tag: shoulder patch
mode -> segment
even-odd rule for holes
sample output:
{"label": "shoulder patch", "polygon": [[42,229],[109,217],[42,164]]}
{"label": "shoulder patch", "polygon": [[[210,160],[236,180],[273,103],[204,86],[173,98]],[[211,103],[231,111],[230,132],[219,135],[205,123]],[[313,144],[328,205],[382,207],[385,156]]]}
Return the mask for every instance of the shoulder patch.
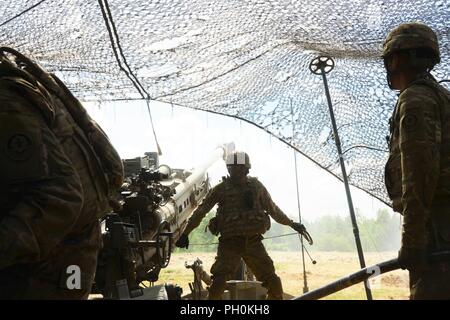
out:
{"label": "shoulder patch", "polygon": [[28,181],[40,178],[46,175],[45,162],[43,150],[41,131],[38,123],[30,116],[5,113],[7,114],[0,114],[0,174],[6,183],[11,183],[15,182]]}
{"label": "shoulder patch", "polygon": [[11,133],[9,138],[7,138],[5,149],[5,155],[14,161],[25,161],[31,157],[33,153],[33,148],[35,148],[33,139],[28,133],[22,132],[24,133]]}
{"label": "shoulder patch", "polygon": [[417,115],[415,114],[408,114],[406,115],[405,115],[402,121],[403,127],[405,130],[410,131],[414,131],[418,124],[419,120]]}

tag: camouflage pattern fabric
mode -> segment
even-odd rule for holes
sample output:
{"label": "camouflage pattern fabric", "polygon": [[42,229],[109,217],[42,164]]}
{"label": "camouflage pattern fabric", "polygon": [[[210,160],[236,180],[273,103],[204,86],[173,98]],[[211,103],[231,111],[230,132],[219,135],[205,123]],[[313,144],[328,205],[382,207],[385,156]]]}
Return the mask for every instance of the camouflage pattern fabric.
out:
{"label": "camouflage pattern fabric", "polygon": [[440,62],[440,51],[437,36],[431,28],[421,23],[403,23],[391,31],[388,35],[383,45],[383,56],[387,56],[397,51],[404,50],[422,48],[430,48],[436,57],[434,63],[435,64]]}
{"label": "camouflage pattern fabric", "polygon": [[183,233],[187,235],[198,226],[206,214],[217,204],[216,224],[217,230],[221,234],[216,260],[211,269],[213,282],[209,291],[209,299],[220,299],[225,288],[226,282],[236,271],[242,258],[249,268],[268,290],[268,299],[282,299],[283,292],[281,280],[276,274],[272,259],[268,255],[261,241],[263,238],[261,234],[265,233],[270,227],[270,221],[269,214],[277,222],[291,227],[293,223],[272,200],[267,190],[259,180],[253,177],[247,177],[245,184],[235,184],[228,178],[213,188],[194,212],[189,221]]}
{"label": "camouflage pattern fabric", "polygon": [[[39,272],[44,264],[51,265],[53,269],[46,268],[46,273],[58,275],[65,271],[66,257],[71,256],[70,263],[78,262],[82,269],[83,278],[93,279],[95,269],[97,252],[101,244],[101,239],[90,231],[98,224],[98,219],[108,211],[108,196],[114,192],[120,177],[121,161],[113,147],[103,137],[103,150],[109,150],[110,159],[114,164],[104,164],[92,141],[98,134],[87,131],[74,119],[74,106],[68,106],[67,100],[74,99],[66,94],[58,96],[42,78],[52,79],[50,75],[43,73],[39,74],[29,65],[20,68],[3,55],[0,61],[0,174],[2,178],[0,184],[0,279],[6,279],[12,275],[23,283],[21,294],[32,291],[34,287],[32,279],[41,279]],[[85,122],[92,123],[80,103],[74,104],[84,116]],[[119,168],[114,179],[109,178],[107,168]],[[54,297],[47,289],[39,292],[41,298]],[[65,246],[69,244],[78,248],[68,255]],[[6,294],[7,283],[2,289],[3,281],[0,281],[0,290]],[[80,297],[84,295],[70,293],[66,296]],[[50,287],[59,285],[58,281],[52,281]],[[90,288],[89,280],[83,288]],[[55,82],[55,88],[63,89]]]}
{"label": "camouflage pattern fabric", "polygon": [[[429,252],[450,248],[450,92],[438,84],[432,76],[427,74],[419,77],[408,86],[400,95],[390,123],[390,129],[391,133],[389,142],[390,154],[385,170],[385,180],[388,193],[393,203],[393,209],[403,215],[402,248],[425,249]],[[434,285],[426,282],[433,282],[435,278],[428,276],[433,272],[421,271],[412,275],[412,298],[417,297],[436,296],[437,292],[428,292]],[[441,274],[443,278],[448,277],[448,268]],[[449,291],[445,291],[441,295],[449,297]]]}
{"label": "camouflage pattern fabric", "polygon": [[184,232],[187,236],[192,230],[198,226],[206,214],[218,203],[218,208],[216,217],[218,230],[223,238],[239,236],[249,236],[265,233],[270,227],[270,220],[269,215],[277,222],[282,224],[291,226],[293,221],[285,215],[277,205],[272,200],[267,190],[264,186],[257,178],[251,177],[247,177],[247,183],[239,185],[234,184],[227,178],[211,190],[190,218]]}
{"label": "camouflage pattern fabric", "polygon": [[425,270],[419,272],[411,271],[409,272],[410,286],[410,300],[450,300],[450,264],[448,263],[441,263],[430,266]]}
{"label": "camouflage pattern fabric", "polygon": [[[83,299],[87,299],[91,290],[94,279],[97,263],[97,258],[101,243],[101,239],[100,224],[97,222],[88,227],[83,235],[76,237],[68,237],[55,247],[49,255],[49,258],[36,263],[18,264],[4,269],[0,271],[0,299]],[[75,265],[80,267],[80,288],[68,289],[67,282],[72,283],[71,279],[69,278],[72,273],[69,268]]]}
{"label": "camouflage pattern fabric", "polygon": [[223,283],[234,275],[239,265],[242,258],[246,264],[253,273],[258,281],[261,281],[263,286],[267,287],[269,299],[282,299],[283,292],[281,282],[276,274],[273,262],[264,247],[261,240],[264,238],[260,235],[255,235],[248,237],[239,237],[220,239],[216,258],[214,263],[211,268],[213,283],[210,289],[210,299],[220,299],[224,289]]}

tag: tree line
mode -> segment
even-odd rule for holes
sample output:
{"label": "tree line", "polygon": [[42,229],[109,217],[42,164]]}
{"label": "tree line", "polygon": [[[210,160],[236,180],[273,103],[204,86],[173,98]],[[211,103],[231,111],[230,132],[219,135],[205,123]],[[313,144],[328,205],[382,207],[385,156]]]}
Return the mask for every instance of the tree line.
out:
{"label": "tree line", "polygon": [[[310,246],[304,242],[309,251],[355,251],[356,249],[352,224],[349,216],[344,217],[340,215],[325,215],[318,218],[313,221],[302,221],[314,240],[314,245]],[[394,213],[390,213],[387,209],[382,209],[377,212],[375,217],[371,218],[365,217],[357,212],[357,219],[362,245],[365,251],[395,251],[399,249],[401,236],[401,223],[399,215]],[[290,227],[281,225],[272,220],[271,228],[264,235],[264,244],[268,250],[287,251],[297,251],[301,250],[300,241],[298,235]],[[215,216],[214,210],[204,218],[199,227],[192,231],[189,237],[190,243],[188,252],[212,252],[216,251],[217,247],[218,238],[205,229],[210,219]]]}

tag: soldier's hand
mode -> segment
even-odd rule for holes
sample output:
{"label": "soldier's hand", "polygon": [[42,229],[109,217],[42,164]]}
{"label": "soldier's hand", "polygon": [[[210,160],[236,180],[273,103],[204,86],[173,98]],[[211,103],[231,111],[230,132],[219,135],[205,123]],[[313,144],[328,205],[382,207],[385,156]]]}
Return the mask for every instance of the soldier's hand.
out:
{"label": "soldier's hand", "polygon": [[187,235],[186,234],[182,234],[178,240],[175,245],[180,248],[184,248],[188,249],[189,243],[189,239]]}
{"label": "soldier's hand", "polygon": [[399,266],[403,269],[407,269],[410,271],[416,271],[425,269],[427,266],[427,257],[425,249],[417,248],[413,248],[401,247],[401,248],[398,254],[398,260]]}
{"label": "soldier's hand", "polygon": [[307,231],[304,225],[300,223],[294,222],[291,227],[305,238],[311,246],[313,244],[313,240],[309,233]]}

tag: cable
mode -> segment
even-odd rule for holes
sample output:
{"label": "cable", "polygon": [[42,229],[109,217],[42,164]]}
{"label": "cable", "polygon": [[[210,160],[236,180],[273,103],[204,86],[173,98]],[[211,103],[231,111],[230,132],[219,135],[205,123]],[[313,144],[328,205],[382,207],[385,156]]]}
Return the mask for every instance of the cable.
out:
{"label": "cable", "polygon": [[[292,233],[275,236],[267,237],[261,240],[265,240],[283,237],[295,235],[299,235],[298,234],[297,232],[293,233]],[[211,242],[213,243],[195,243],[191,244],[190,242],[189,246],[204,246],[217,245],[220,243],[216,242]],[[313,264],[317,264],[317,261],[312,258],[309,252],[306,248],[306,246],[303,246],[303,247],[310,259],[312,263]]]}
{"label": "cable", "polygon": [[[263,239],[262,238],[263,242],[265,240],[277,238],[288,236],[295,235],[299,234],[296,232],[294,233],[292,233],[280,235],[276,236],[266,237]],[[190,242],[189,246],[202,246],[215,245],[220,243],[218,242],[213,242],[211,243],[203,243],[191,244]]]}
{"label": "cable", "polygon": [[[151,97],[132,70],[128,63],[120,44],[120,39],[112,15],[109,5],[107,0],[98,0],[98,1],[102,14],[107,29],[114,55],[118,64],[119,68],[125,73],[127,77],[132,83],[139,93],[139,94],[146,102],[151,125],[159,156],[163,154],[162,153],[157,137],[153,121],[150,107],[150,103]],[[122,66],[121,58],[123,62]]]}
{"label": "cable", "polygon": [[41,0],[41,1],[32,6],[28,8],[11,18],[4,22],[0,24],[0,28],[1,27],[5,25],[15,19],[30,11],[38,6],[48,0]]}
{"label": "cable", "polygon": [[[303,241],[303,235],[299,234],[300,241],[301,245],[302,260],[303,274],[303,279],[304,283],[303,292],[306,293],[309,291],[307,281],[306,265],[305,264],[304,249],[305,249]],[[299,188],[298,177],[296,152],[297,151],[293,150],[294,157],[295,173],[296,183],[296,187],[297,193],[296,191],[298,209],[299,221],[300,225],[302,222],[300,204]],[[292,137],[294,140],[295,134],[295,129],[294,116],[292,104],[292,99],[291,97],[289,98],[291,110],[292,132]]]}

